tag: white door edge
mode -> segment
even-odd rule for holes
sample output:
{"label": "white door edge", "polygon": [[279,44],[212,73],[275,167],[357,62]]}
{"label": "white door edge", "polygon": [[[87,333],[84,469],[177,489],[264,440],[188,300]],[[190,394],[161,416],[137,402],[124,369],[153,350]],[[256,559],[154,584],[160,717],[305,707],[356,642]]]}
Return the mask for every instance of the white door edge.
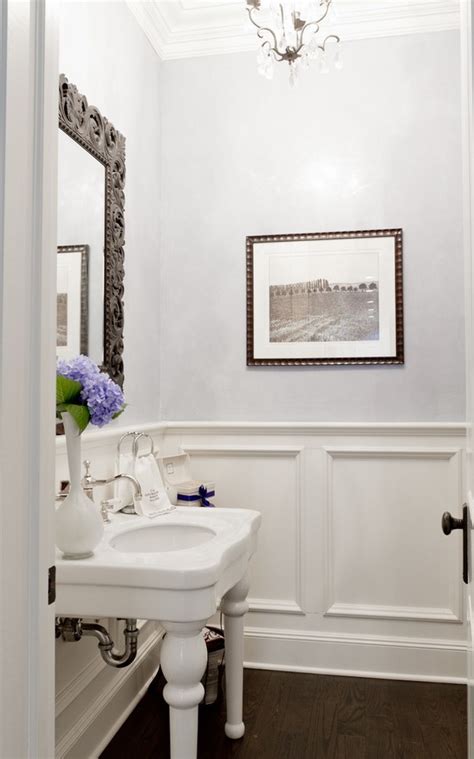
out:
{"label": "white door edge", "polygon": [[55,452],[54,429],[56,210],[57,110],[57,0],[1,0],[0,107],[0,156],[5,148],[5,163],[0,159],[0,241],[1,246],[0,269],[0,467],[0,756],[11,759],[52,759],[54,755],[54,606],[48,606],[48,567],[54,563],[54,474]]}

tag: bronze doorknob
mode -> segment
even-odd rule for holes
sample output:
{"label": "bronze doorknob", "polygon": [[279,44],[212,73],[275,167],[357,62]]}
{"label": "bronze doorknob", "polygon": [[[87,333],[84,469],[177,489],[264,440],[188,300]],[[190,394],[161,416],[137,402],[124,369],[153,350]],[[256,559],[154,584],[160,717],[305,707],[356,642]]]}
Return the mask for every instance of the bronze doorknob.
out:
{"label": "bronze doorknob", "polygon": [[441,522],[443,531],[445,535],[449,535],[452,531],[458,529],[463,529],[464,525],[464,519],[456,518],[451,515],[450,512],[447,511],[443,514]]}
{"label": "bronze doorknob", "polygon": [[472,525],[469,507],[466,503],[463,506],[463,518],[457,518],[453,517],[450,512],[446,511],[442,516],[441,524],[444,535],[450,535],[453,530],[462,530],[463,535],[462,546],[462,555],[463,577],[464,583],[469,584],[471,577],[470,565],[471,559],[471,535]]}

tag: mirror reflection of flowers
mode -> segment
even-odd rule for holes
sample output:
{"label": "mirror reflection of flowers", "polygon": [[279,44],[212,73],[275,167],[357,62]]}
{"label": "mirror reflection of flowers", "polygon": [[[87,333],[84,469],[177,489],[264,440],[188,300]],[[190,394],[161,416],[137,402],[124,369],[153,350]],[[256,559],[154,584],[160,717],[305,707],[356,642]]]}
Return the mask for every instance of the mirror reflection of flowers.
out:
{"label": "mirror reflection of flowers", "polygon": [[87,356],[81,355],[70,360],[57,360],[56,390],[56,414],[58,418],[65,412],[69,412],[74,419],[81,433],[90,422],[100,428],[120,415],[126,406],[121,388]]}

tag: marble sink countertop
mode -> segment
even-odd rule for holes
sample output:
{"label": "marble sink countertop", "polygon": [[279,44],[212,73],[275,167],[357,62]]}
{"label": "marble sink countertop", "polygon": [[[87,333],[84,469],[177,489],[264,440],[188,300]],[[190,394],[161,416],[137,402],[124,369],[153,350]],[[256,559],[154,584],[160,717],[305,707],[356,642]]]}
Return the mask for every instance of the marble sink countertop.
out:
{"label": "marble sink countertop", "polygon": [[[58,584],[75,585],[126,586],[130,588],[192,589],[215,585],[224,570],[245,555],[250,558],[255,549],[261,518],[260,512],[246,509],[186,507],[177,507],[172,512],[150,519],[146,517],[120,514],[111,515],[111,523],[105,526],[104,536],[91,557],[79,560],[64,559],[58,549],[56,559]],[[160,526],[161,525],[191,525],[212,530],[216,534],[205,542],[185,549],[156,552],[120,551],[112,546],[113,539],[127,531]]]}

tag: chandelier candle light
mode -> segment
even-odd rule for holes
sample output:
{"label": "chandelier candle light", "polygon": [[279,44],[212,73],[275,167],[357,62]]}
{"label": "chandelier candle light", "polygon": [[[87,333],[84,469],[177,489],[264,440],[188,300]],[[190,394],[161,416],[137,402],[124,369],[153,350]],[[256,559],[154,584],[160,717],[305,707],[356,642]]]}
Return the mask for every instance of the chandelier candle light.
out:
{"label": "chandelier candle light", "polygon": [[334,50],[334,64],[336,68],[342,68],[342,61],[340,55],[340,38],[334,34],[330,34],[320,41],[319,34],[321,21],[326,20],[333,0],[285,0],[281,3],[274,0],[247,0],[247,9],[250,21],[258,30],[258,37],[263,40],[257,59],[259,73],[269,79],[273,78],[274,62],[288,61],[290,69],[290,84],[296,84],[299,72],[303,68],[309,67],[311,61],[318,60],[321,73],[329,71],[327,56],[330,47]]}

